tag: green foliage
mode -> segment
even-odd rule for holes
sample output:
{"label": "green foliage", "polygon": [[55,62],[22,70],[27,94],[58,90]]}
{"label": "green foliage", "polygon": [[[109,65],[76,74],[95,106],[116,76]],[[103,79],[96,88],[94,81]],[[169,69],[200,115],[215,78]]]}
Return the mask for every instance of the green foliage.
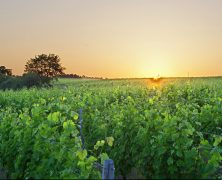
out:
{"label": "green foliage", "polygon": [[50,82],[52,81],[52,78],[48,77],[44,77],[39,75],[35,73],[29,73],[25,74],[21,77],[22,83],[23,86],[28,88],[35,87],[44,87],[51,86]]}
{"label": "green foliage", "polygon": [[22,88],[23,87],[22,80],[20,77],[6,77],[1,80],[3,81],[0,81],[0,89],[4,90],[9,89],[17,90]]}
{"label": "green foliage", "polygon": [[[222,101],[222,79],[199,79],[191,81],[181,80],[168,84],[159,88],[149,86],[146,80],[65,80],[55,82],[55,87],[51,89],[35,89],[16,91],[6,91],[0,93],[0,105],[1,109],[0,116],[0,164],[6,168],[12,178],[100,178],[99,172],[92,167],[95,161],[103,163],[108,158],[114,159],[116,175],[121,175],[125,177],[134,169],[145,178],[181,178],[185,179],[200,178],[221,178],[222,154],[222,113],[221,109]],[[85,141],[86,150],[82,150],[78,123],[79,123],[77,110],[83,108],[83,133]]]}
{"label": "green foliage", "polygon": [[32,178],[36,179],[45,178],[81,178],[100,177],[98,171],[93,169],[93,163],[98,159],[90,154],[87,158],[87,151],[81,149],[81,142],[79,136],[79,131],[71,116],[71,112],[65,110],[70,109],[71,108],[67,105],[61,106],[56,101],[48,101],[44,99],[40,99],[36,103],[30,106],[30,108],[24,107],[19,110],[15,110],[9,107],[0,112],[1,119],[0,128],[0,133],[1,141],[0,145],[1,163],[9,172],[10,178],[26,178],[30,179]]}
{"label": "green foliage", "polygon": [[0,74],[0,84],[10,78],[11,77],[7,76]]}
{"label": "green foliage", "polygon": [[27,73],[20,77],[21,76],[14,77],[4,76],[0,77],[0,89],[4,90],[9,89],[16,90],[24,88],[41,87],[49,87],[53,86],[51,84],[52,78],[48,77],[44,77],[37,75],[39,74],[33,73]]}

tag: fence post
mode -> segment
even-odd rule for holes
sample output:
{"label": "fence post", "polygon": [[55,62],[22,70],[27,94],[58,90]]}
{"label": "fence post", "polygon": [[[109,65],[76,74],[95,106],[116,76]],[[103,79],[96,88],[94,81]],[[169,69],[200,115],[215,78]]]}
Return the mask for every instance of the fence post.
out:
{"label": "fence post", "polygon": [[114,163],[112,159],[107,159],[109,160],[105,160],[103,166],[102,176],[102,180],[114,180],[114,173],[115,169],[114,167]]}
{"label": "fence post", "polygon": [[82,143],[82,149],[85,149],[85,144],[82,130],[83,126],[82,128],[83,124],[83,120],[82,113],[82,107],[79,111],[79,115],[80,125],[80,135]]}

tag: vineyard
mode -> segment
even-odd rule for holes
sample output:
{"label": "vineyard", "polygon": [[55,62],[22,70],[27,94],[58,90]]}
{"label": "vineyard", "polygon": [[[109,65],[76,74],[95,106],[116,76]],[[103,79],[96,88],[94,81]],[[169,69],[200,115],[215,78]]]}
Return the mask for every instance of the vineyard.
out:
{"label": "vineyard", "polygon": [[[0,168],[6,172],[8,177],[13,178],[37,179],[42,178],[101,178],[101,172],[95,167],[95,163],[103,164],[106,159],[113,159],[115,166],[115,177],[127,178],[131,176],[141,178],[222,178],[222,78],[196,78],[192,79],[170,79],[155,82],[147,79],[123,80],[83,80],[61,79],[54,83],[54,88],[42,88],[24,89],[17,91],[8,90],[0,92]],[[82,122],[80,125],[80,108],[82,112]]]}

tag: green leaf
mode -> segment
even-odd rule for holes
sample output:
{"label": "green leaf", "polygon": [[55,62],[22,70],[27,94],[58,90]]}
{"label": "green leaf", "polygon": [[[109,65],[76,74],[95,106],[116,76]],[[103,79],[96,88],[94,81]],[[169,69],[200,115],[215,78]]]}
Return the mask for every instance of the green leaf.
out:
{"label": "green leaf", "polygon": [[104,164],[104,161],[109,159],[109,157],[106,153],[102,153],[101,155],[100,153],[101,163],[102,164]]}
{"label": "green leaf", "polygon": [[105,142],[104,140],[100,140],[102,141],[97,141],[96,145],[94,145],[94,149],[96,150],[100,147],[104,146]]}
{"label": "green leaf", "polygon": [[172,157],[169,157],[167,161],[167,162],[168,165],[172,165],[173,164],[173,160]]}
{"label": "green leaf", "polygon": [[108,144],[108,145],[112,147],[113,146],[114,138],[112,137],[107,137],[106,140]]}
{"label": "green leaf", "polygon": [[67,98],[63,96],[61,98],[62,101],[65,101]]}
{"label": "green leaf", "polygon": [[47,118],[48,120],[54,122],[55,123],[59,122],[59,121],[61,114],[60,112],[53,112],[55,113],[50,113]]}
{"label": "green leaf", "polygon": [[66,129],[71,129],[75,127],[75,125],[73,121],[69,120],[63,123],[63,128]]}
{"label": "green leaf", "polygon": [[222,139],[222,137],[221,136],[217,136],[215,139],[214,144],[213,142],[213,146],[217,146],[221,143]]}
{"label": "green leaf", "polygon": [[81,160],[84,160],[87,156],[87,151],[85,150],[81,151],[79,151],[76,153],[77,157]]}
{"label": "green leaf", "polygon": [[78,116],[79,117],[77,113],[73,116],[74,121],[75,120],[78,120]]}

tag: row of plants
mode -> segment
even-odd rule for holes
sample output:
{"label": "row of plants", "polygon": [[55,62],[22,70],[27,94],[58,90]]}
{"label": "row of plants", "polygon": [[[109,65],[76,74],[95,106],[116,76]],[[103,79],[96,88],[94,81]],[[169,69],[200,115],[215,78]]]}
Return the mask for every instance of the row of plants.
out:
{"label": "row of plants", "polygon": [[[103,163],[105,159],[109,158],[107,154],[103,152],[103,149],[108,146],[112,146],[113,139],[107,136],[104,140],[100,140],[95,143],[95,147],[91,150],[83,149],[80,134],[78,114],[69,105],[64,103],[65,98],[63,97],[58,98],[48,97],[45,99],[30,93],[27,89],[22,92],[28,96],[25,97],[12,91],[5,93],[12,94],[8,97],[11,101],[11,106],[3,101],[2,108],[0,112],[0,165],[6,172],[9,178],[16,179],[56,179],[76,179],[101,178],[101,174],[99,170],[94,167],[94,163]],[[19,98],[12,104],[18,94]],[[34,95],[34,99],[29,99],[33,95]],[[23,100],[27,101],[23,105]],[[37,91],[36,89],[32,91]]]}
{"label": "row of plants", "polygon": [[85,135],[87,136],[88,148],[92,148],[91,142],[95,142],[96,138],[105,136],[107,134],[111,134],[116,140],[113,147],[109,152],[110,156],[114,159],[116,164],[118,164],[117,171],[125,177],[134,169],[140,174],[147,178],[200,178],[221,177],[222,147],[221,140],[222,142],[222,113],[221,109],[222,105],[221,93],[220,89],[215,89],[206,85],[198,86],[194,86],[188,83],[182,86],[170,85],[160,90],[156,89],[126,88],[122,88],[112,91],[106,90],[103,95],[94,96],[92,95],[88,96],[86,101],[89,107],[85,111]]}
{"label": "row of plants", "polygon": [[[17,92],[5,91],[0,94],[1,115],[0,135],[2,139],[0,150],[2,166],[8,169],[12,177],[41,178],[37,175],[41,174],[47,177],[74,178],[96,178],[100,175],[92,166],[95,161],[102,161],[109,157],[114,160],[117,176],[127,177],[134,169],[139,177],[152,178],[221,178],[222,132],[222,93],[221,89],[222,83],[220,79],[186,81],[182,80],[170,83],[160,88],[150,87],[146,80],[124,80],[114,81],[110,80],[96,81],[74,80],[59,81],[53,89],[39,89],[22,90]],[[82,151],[79,131],[77,113],[81,107],[83,111],[83,132],[86,150]],[[69,127],[66,134],[64,123]],[[80,159],[78,154],[81,154],[84,158]],[[27,162],[21,166],[20,162]]]}

